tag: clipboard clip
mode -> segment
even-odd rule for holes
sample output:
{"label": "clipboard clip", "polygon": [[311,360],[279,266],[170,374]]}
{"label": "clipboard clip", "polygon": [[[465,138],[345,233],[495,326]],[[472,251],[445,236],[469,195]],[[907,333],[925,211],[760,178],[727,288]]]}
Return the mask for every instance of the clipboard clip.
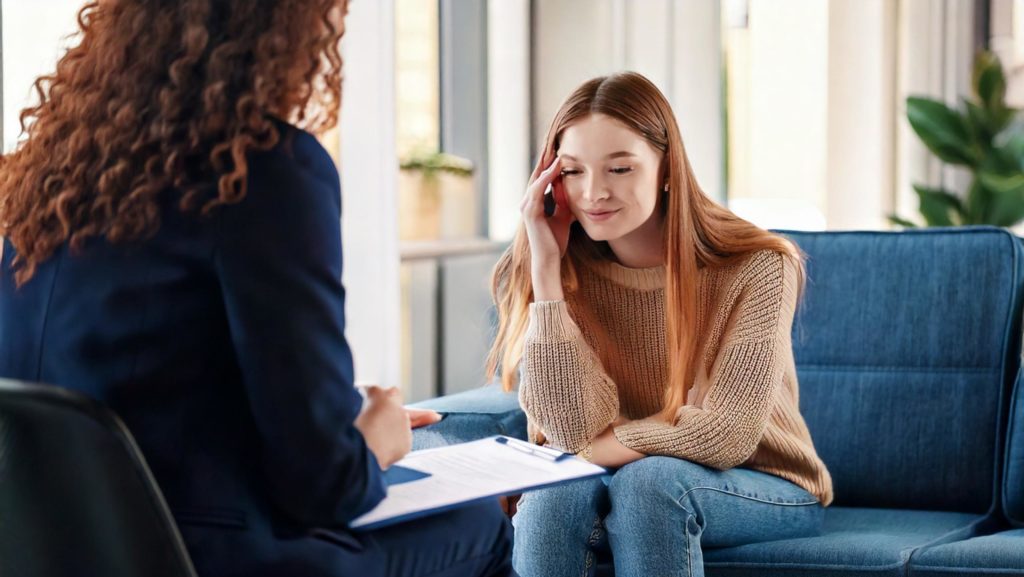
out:
{"label": "clipboard clip", "polygon": [[565,460],[573,457],[573,455],[538,445],[534,445],[518,439],[501,436],[497,436],[495,440],[499,443],[521,452],[540,458],[554,462]]}

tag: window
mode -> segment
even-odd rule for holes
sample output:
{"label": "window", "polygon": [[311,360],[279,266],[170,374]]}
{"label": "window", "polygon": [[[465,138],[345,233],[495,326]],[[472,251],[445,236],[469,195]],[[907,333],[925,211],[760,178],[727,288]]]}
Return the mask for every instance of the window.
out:
{"label": "window", "polygon": [[[396,151],[402,168],[398,177],[398,230],[401,259],[401,381],[407,399],[416,400],[475,386],[482,383],[490,322],[487,277],[504,244],[490,241],[489,192],[492,154],[489,121],[488,40],[490,4],[476,0],[443,0],[439,2],[397,0],[395,18]],[[501,150],[505,142],[499,142],[494,150]]]}
{"label": "window", "polygon": [[8,151],[13,148],[20,134],[20,123],[18,118],[22,109],[35,103],[35,96],[31,91],[31,85],[38,76],[52,71],[58,58],[75,39],[71,36],[77,29],[75,18],[82,5],[81,0],[52,0],[45,2],[27,2],[16,0],[2,0],[0,7],[2,13],[0,38],[2,42],[0,72],[2,80],[2,132],[3,150]]}

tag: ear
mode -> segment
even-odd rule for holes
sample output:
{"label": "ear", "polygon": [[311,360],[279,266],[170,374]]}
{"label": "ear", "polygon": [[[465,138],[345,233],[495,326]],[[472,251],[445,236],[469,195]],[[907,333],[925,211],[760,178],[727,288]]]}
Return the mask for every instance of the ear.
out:
{"label": "ear", "polygon": [[658,179],[662,186],[662,188],[669,183],[670,177],[670,173],[669,162],[667,154],[663,154],[660,163],[659,162]]}

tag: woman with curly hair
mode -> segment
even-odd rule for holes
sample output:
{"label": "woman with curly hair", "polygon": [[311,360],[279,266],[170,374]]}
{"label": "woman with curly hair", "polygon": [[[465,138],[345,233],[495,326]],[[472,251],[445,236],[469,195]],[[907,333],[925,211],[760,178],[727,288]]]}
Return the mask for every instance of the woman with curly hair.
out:
{"label": "woman with curly hair", "polygon": [[5,238],[0,275],[0,376],[63,386],[100,399],[119,414],[135,436],[173,512],[199,575],[507,575],[510,571],[510,528],[496,502],[372,532],[353,533],[346,524],[376,505],[386,492],[382,471],[410,450],[410,418],[394,391],[371,389],[365,406],[353,386],[352,356],[344,334],[339,178],[331,159],[313,136],[336,124],[340,102],[345,0],[104,0],[90,2],[79,12],[80,41],[61,58],[54,73],[35,82],[39,104],[22,112],[23,142],[3,160],[0,175],[0,234]]}

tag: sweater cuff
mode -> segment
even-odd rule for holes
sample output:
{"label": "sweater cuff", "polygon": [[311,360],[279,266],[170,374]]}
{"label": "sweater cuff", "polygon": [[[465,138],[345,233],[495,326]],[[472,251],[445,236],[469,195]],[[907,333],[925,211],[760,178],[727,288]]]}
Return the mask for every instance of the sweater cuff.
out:
{"label": "sweater cuff", "polygon": [[676,429],[672,425],[656,419],[649,418],[641,420],[633,421],[614,427],[613,432],[617,440],[626,447],[645,454],[672,454],[676,439]]}
{"label": "sweater cuff", "polygon": [[527,331],[527,335],[539,341],[563,341],[575,339],[578,333],[578,328],[568,312],[567,303],[563,300],[557,301],[543,301],[530,303],[530,323]]}

